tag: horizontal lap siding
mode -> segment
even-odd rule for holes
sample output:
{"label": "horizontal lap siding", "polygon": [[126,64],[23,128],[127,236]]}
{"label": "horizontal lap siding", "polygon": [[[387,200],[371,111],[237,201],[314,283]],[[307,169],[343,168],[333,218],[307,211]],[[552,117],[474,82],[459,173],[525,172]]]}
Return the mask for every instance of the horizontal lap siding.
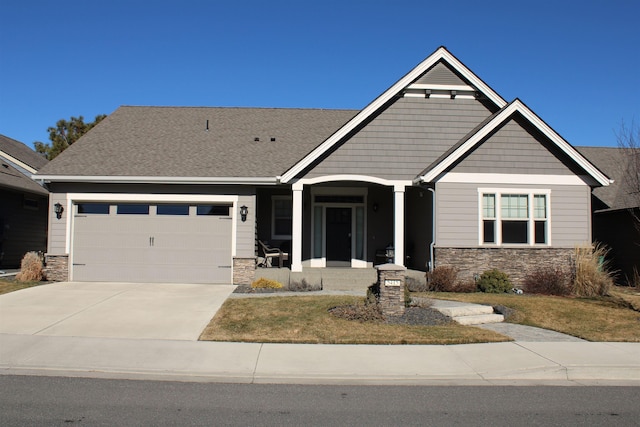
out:
{"label": "horizontal lap siding", "polygon": [[437,183],[436,188],[436,245],[442,247],[452,247],[461,246],[465,247],[478,246],[478,196],[477,185],[473,184],[447,183]]}
{"label": "horizontal lap siding", "polygon": [[306,178],[345,173],[375,176],[387,179],[412,179],[481,122],[490,115],[489,110],[476,100],[463,99],[411,98],[400,98],[393,104],[306,174]]}
{"label": "horizontal lap siding", "polygon": [[590,241],[590,190],[589,186],[533,185],[528,186],[522,185],[451,183],[437,183],[436,188],[436,244],[440,247],[477,247],[479,239],[479,223],[478,188],[512,188],[525,189],[530,188],[551,190],[551,242],[553,247],[571,247]]}
{"label": "horizontal lap siding", "polygon": [[454,168],[452,172],[469,173],[496,173],[569,175],[573,172],[529,132],[515,120],[511,120],[469,154]]}
{"label": "horizontal lap siding", "polygon": [[591,228],[590,187],[586,186],[553,186],[551,196],[551,212],[552,222],[551,226],[552,236],[552,244],[556,247],[571,247],[582,244],[588,244],[591,240]]}

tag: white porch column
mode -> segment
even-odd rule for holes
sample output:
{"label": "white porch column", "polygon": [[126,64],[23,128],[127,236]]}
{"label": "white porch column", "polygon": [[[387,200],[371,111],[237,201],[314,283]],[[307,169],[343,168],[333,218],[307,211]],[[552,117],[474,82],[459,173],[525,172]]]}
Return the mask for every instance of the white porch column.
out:
{"label": "white porch column", "polygon": [[302,198],[303,190],[303,185],[300,183],[294,183],[292,187],[293,192],[292,207],[292,235],[291,272],[302,272],[302,243],[303,221],[302,222],[303,214],[303,196]]}
{"label": "white porch column", "polygon": [[404,227],[405,185],[395,185],[394,188],[394,264],[404,266]]}

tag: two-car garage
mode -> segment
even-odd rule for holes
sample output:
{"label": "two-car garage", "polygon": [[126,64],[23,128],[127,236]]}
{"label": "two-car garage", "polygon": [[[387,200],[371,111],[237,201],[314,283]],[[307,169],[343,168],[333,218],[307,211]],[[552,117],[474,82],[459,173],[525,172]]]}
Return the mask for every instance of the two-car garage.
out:
{"label": "two-car garage", "polygon": [[70,261],[72,281],[193,283],[232,283],[233,227],[232,203],[147,202],[129,201],[89,201],[72,203],[73,215],[71,237],[72,255]]}

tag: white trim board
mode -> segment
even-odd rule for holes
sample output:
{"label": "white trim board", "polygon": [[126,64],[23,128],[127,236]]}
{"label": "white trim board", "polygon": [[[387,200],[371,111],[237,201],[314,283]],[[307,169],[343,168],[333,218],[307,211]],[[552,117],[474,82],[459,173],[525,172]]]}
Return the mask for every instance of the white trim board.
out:
{"label": "white trim board", "polygon": [[530,174],[510,174],[488,173],[447,173],[436,181],[440,183],[457,183],[490,184],[539,185],[567,185],[586,186],[594,181],[587,176],[569,175],[552,175]]}
{"label": "white trim board", "polygon": [[34,180],[46,182],[72,182],[95,183],[125,183],[129,184],[136,183],[186,184],[220,184],[263,185],[273,185],[278,183],[278,177],[188,177],[148,176],[88,176],[66,175],[36,175],[31,176]]}
{"label": "white trim board", "polygon": [[33,174],[37,172],[37,170],[16,158],[3,151],[0,150],[0,158],[4,158],[7,162],[12,163],[20,167]]}

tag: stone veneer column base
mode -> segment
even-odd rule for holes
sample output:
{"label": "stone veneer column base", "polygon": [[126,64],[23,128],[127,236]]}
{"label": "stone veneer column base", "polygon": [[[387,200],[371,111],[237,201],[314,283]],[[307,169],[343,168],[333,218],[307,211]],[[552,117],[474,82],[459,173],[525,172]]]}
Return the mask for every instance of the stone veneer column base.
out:
{"label": "stone veneer column base", "polygon": [[378,300],[383,316],[402,316],[405,312],[405,276],[406,268],[402,266],[391,264],[385,264],[377,267],[379,293]]}
{"label": "stone veneer column base", "polygon": [[435,248],[435,266],[453,265],[458,271],[458,278],[463,281],[474,280],[474,276],[482,274],[485,270],[498,269],[508,274],[514,285],[521,285],[526,276],[534,272],[554,268],[561,269],[570,272],[573,266],[574,248]]}
{"label": "stone veneer column base", "polygon": [[252,257],[244,258],[237,257],[233,259],[233,284],[238,285],[251,285],[255,279],[256,265],[256,258]]}
{"label": "stone veneer column base", "polygon": [[44,271],[46,280],[59,282],[62,281],[69,281],[69,264],[68,266],[69,256],[67,255],[55,255],[45,254],[45,266]]}

